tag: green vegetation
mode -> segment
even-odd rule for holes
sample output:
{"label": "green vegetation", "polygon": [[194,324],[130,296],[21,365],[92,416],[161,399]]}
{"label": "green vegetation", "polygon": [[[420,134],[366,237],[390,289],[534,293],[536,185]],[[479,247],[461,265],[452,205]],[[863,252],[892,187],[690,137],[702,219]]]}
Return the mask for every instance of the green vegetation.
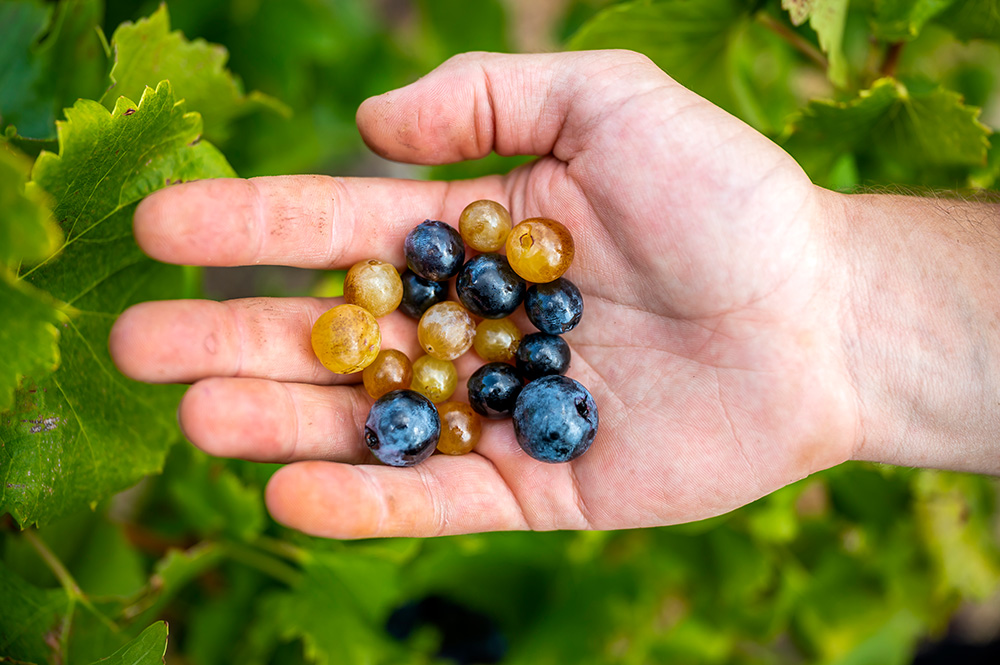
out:
{"label": "green vegetation", "polygon": [[[117,373],[106,348],[114,317],[136,301],[198,296],[203,272],[155,263],[138,250],[131,235],[131,216],[142,197],[173,182],[229,175],[371,171],[352,121],[360,100],[412,80],[451,54],[466,50],[515,50],[529,43],[513,19],[531,3],[443,0],[405,2],[178,0],[168,5],[91,0],[0,0],[0,516],[0,636],[0,662],[146,664],[167,661],[190,663],[431,663],[439,637],[429,630],[399,644],[383,630],[391,608],[433,592],[445,595],[493,616],[510,643],[506,663],[905,664],[919,640],[940,632],[960,602],[986,597],[1000,586],[995,482],[982,477],[850,464],[813,476],[733,513],[697,524],[622,532],[514,533],[347,543],[312,539],[278,527],[263,510],[262,489],[274,466],[210,458],[182,442],[174,415],[180,389],[134,383]],[[1000,3],[987,0],[635,0],[554,2],[550,46],[576,49],[618,47],[643,51],[677,79],[786,146],[818,184],[839,189],[888,185],[970,192],[999,186],[1000,149],[988,126],[1000,127]],[[453,178],[507,170],[525,159],[490,157],[475,163],[408,172],[412,175]]]}

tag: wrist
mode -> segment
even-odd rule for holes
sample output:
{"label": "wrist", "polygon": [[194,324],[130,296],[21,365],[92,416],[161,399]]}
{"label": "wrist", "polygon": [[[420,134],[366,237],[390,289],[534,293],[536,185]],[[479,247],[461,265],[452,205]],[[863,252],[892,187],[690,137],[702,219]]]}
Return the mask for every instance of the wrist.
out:
{"label": "wrist", "polygon": [[843,271],[845,288],[841,311],[842,348],[858,402],[859,424],[853,458],[886,463],[1000,474],[1000,205],[889,195],[843,195],[827,192],[836,265]]}

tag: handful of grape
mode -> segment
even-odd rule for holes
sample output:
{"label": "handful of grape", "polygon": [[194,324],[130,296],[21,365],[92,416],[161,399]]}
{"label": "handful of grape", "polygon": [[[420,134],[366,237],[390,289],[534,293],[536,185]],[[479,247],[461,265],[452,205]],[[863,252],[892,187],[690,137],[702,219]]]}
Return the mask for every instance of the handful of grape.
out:
{"label": "handful of grape", "polygon": [[[404,247],[408,270],[401,277],[393,265],[372,258],[353,265],[344,281],[345,303],[322,314],[312,328],[312,348],[322,364],[335,373],[362,372],[363,385],[375,402],[366,418],[364,442],[379,460],[391,466],[413,466],[436,451],[458,456],[474,450],[482,431],[481,417],[496,419],[512,417],[517,442],[528,455],[543,462],[567,462],[586,452],[595,438],[598,425],[598,408],[587,388],[564,375],[570,365],[571,350],[560,335],[576,327],[582,318],[583,298],[575,285],[563,276],[574,258],[574,240],[564,224],[548,218],[529,218],[512,227],[510,213],[496,201],[482,200],[469,204],[460,215],[459,231],[444,222],[427,220],[409,232]],[[381,332],[377,319],[397,309],[418,321],[418,342],[426,354],[412,362],[399,350],[381,348]],[[467,380],[469,404],[448,400],[457,388],[457,372],[452,361],[473,348],[486,363]],[[529,320],[540,332],[525,335],[509,317],[523,304]],[[445,300],[451,278],[455,278],[459,302]],[[481,253],[465,262],[465,244]],[[472,316],[483,319],[477,326]]]}

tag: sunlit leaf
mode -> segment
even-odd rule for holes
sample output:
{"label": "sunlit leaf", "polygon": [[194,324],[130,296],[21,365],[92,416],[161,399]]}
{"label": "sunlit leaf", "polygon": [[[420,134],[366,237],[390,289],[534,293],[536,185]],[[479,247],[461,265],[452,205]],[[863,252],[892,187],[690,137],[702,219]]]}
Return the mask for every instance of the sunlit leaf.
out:
{"label": "sunlit leaf", "polygon": [[143,196],[172,182],[233,174],[222,156],[207,142],[198,142],[201,119],[176,101],[169,84],[163,81],[155,91],[148,88],[139,104],[121,97],[112,114],[93,101],[80,100],[67,113],[67,120],[60,124],[60,153],[39,155],[29,187],[42,188],[52,197],[56,218],[60,220],[66,240],[58,256],[22,272],[22,279],[74,307],[76,312],[63,330],[62,363],[57,373],[33,383],[17,394],[16,416],[0,422],[0,479],[0,510],[11,512],[23,525],[45,521],[121,490],[161,467],[167,447],[179,436],[174,418],[177,390],[163,389],[128,380],[116,370],[106,346],[113,319],[126,307],[139,300],[180,296],[183,288],[182,269],[152,262],[136,246],[131,233],[132,212]]}
{"label": "sunlit leaf", "polygon": [[808,20],[810,27],[816,32],[820,47],[829,58],[828,76],[835,85],[842,87],[846,85],[848,72],[847,63],[843,48],[844,30],[849,0],[782,0],[782,7],[788,11],[793,24],[800,25]]}

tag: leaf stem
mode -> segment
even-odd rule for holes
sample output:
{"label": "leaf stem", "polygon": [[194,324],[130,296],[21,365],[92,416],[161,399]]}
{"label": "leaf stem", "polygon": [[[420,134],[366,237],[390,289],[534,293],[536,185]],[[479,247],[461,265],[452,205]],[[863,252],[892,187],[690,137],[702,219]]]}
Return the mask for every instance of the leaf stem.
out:
{"label": "leaf stem", "polygon": [[75,599],[86,600],[83,592],[73,577],[58,558],[36,534],[34,530],[26,530],[21,534],[35,550],[57,578],[69,596]]}
{"label": "leaf stem", "polygon": [[[35,530],[28,529],[21,534],[36,551],[57,578],[72,603],[78,602],[114,632],[120,631],[118,625],[94,606],[79,585],[60,560],[37,535]],[[73,611],[69,611],[66,621],[67,630]]]}
{"label": "leaf stem", "polygon": [[827,57],[817,48],[813,44],[763,10],[755,15],[756,21],[785,41],[824,71],[828,69],[829,63]]}
{"label": "leaf stem", "polygon": [[880,70],[881,77],[894,77],[898,66],[901,52],[906,42],[901,41],[890,44],[886,52]]}
{"label": "leaf stem", "polygon": [[291,587],[297,586],[302,580],[302,573],[283,561],[260,550],[234,541],[220,542],[224,554],[233,560],[242,563],[258,570]]}

